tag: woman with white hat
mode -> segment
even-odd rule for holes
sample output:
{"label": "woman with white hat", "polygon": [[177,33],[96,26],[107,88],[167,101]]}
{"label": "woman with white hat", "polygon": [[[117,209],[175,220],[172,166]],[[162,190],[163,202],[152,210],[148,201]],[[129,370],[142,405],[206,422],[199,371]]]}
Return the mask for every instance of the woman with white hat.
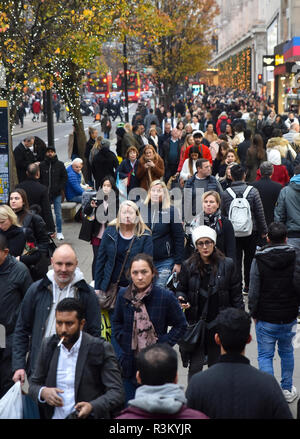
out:
{"label": "woman with white hat", "polygon": [[213,229],[207,226],[199,226],[192,231],[192,238],[196,251],[192,256],[183,263],[179,275],[176,295],[182,307],[185,311],[186,319],[190,325],[198,322],[200,318],[204,319],[206,323],[204,345],[197,344],[194,350],[188,353],[181,348],[181,354],[184,367],[189,367],[188,379],[203,368],[205,356],[207,355],[209,367],[215,363],[220,353],[219,348],[214,341],[214,336],[216,332],[216,319],[219,312],[228,307],[232,307],[244,309],[244,304],[236,274],[233,260],[224,256],[216,247],[217,234]]}

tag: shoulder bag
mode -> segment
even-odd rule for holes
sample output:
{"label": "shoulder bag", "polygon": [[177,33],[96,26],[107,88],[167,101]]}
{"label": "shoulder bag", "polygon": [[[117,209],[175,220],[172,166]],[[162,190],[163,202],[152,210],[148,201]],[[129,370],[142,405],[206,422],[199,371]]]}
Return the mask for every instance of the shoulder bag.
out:
{"label": "shoulder bag", "polygon": [[208,296],[206,301],[200,318],[197,322],[193,324],[188,326],[183,337],[179,340],[178,344],[180,348],[181,353],[185,354],[189,354],[193,352],[197,348],[203,348],[204,346],[206,327],[206,321],[208,310],[208,306],[211,288],[213,288],[209,285],[208,292]]}
{"label": "shoulder bag", "polygon": [[135,240],[135,236],[134,236],[131,241],[130,245],[126,253],[122,266],[120,273],[118,277],[117,282],[113,283],[111,282],[108,287],[107,291],[99,290],[98,297],[101,308],[105,310],[111,310],[114,308],[117,296],[119,285],[120,280],[123,272],[130,252],[134,241]]}

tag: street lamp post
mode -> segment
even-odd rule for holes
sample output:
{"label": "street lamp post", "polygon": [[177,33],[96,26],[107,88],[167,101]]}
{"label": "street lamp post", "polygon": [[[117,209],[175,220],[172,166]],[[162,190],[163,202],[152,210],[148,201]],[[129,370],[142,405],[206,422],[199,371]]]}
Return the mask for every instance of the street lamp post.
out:
{"label": "street lamp post", "polygon": [[129,122],[129,117],[128,98],[128,84],[127,71],[128,67],[127,62],[127,49],[126,34],[124,37],[123,50],[123,54],[124,60],[123,64],[124,74],[124,84],[125,104],[125,121],[128,122]]}
{"label": "street lamp post", "polygon": [[55,146],[54,143],[54,131],[53,112],[52,92],[52,90],[51,89],[47,89],[46,94],[46,101],[47,121],[47,131],[48,145]]}

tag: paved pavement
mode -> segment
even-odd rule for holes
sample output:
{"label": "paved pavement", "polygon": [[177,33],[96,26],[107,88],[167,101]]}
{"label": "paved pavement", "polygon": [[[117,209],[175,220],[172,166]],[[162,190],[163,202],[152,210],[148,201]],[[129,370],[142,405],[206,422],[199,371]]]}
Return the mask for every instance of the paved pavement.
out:
{"label": "paved pavement", "polygon": [[[91,272],[92,256],[92,249],[90,244],[84,241],[78,239],[81,224],[74,222],[65,222],[63,225],[63,232],[65,239],[64,241],[59,241],[58,244],[64,242],[70,243],[76,251],[78,258],[79,266],[83,273],[87,282],[91,282],[92,278]],[[298,329],[296,337],[296,341],[298,342],[298,348],[295,349],[295,361],[294,384],[300,392],[300,325],[298,325]],[[258,367],[257,360],[256,335],[253,326],[251,331],[253,339],[246,349],[246,356],[250,359],[251,363],[254,367]],[[180,359],[179,362],[179,382],[185,389],[187,384],[187,369],[183,368]],[[276,378],[280,383],[280,359],[276,353],[274,361],[274,370]],[[297,400],[289,405],[294,417],[296,417]]]}

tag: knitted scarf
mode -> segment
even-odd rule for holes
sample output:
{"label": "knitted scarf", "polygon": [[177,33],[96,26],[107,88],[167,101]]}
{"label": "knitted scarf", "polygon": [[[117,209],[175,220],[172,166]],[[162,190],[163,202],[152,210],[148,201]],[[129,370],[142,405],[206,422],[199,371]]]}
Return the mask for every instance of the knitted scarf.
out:
{"label": "knitted scarf", "polygon": [[156,343],[158,338],[155,332],[154,326],[150,320],[145,304],[143,303],[143,299],[148,295],[149,295],[153,287],[152,282],[149,287],[144,291],[140,294],[136,289],[132,283],[128,288],[126,296],[128,297],[132,304],[134,308],[133,330],[132,333],[132,350],[137,353],[144,348],[148,346],[152,345]]}
{"label": "knitted scarf", "polygon": [[221,212],[219,208],[215,213],[209,215],[204,213],[204,224],[209,227],[215,230],[217,234],[217,235],[221,233]]}

